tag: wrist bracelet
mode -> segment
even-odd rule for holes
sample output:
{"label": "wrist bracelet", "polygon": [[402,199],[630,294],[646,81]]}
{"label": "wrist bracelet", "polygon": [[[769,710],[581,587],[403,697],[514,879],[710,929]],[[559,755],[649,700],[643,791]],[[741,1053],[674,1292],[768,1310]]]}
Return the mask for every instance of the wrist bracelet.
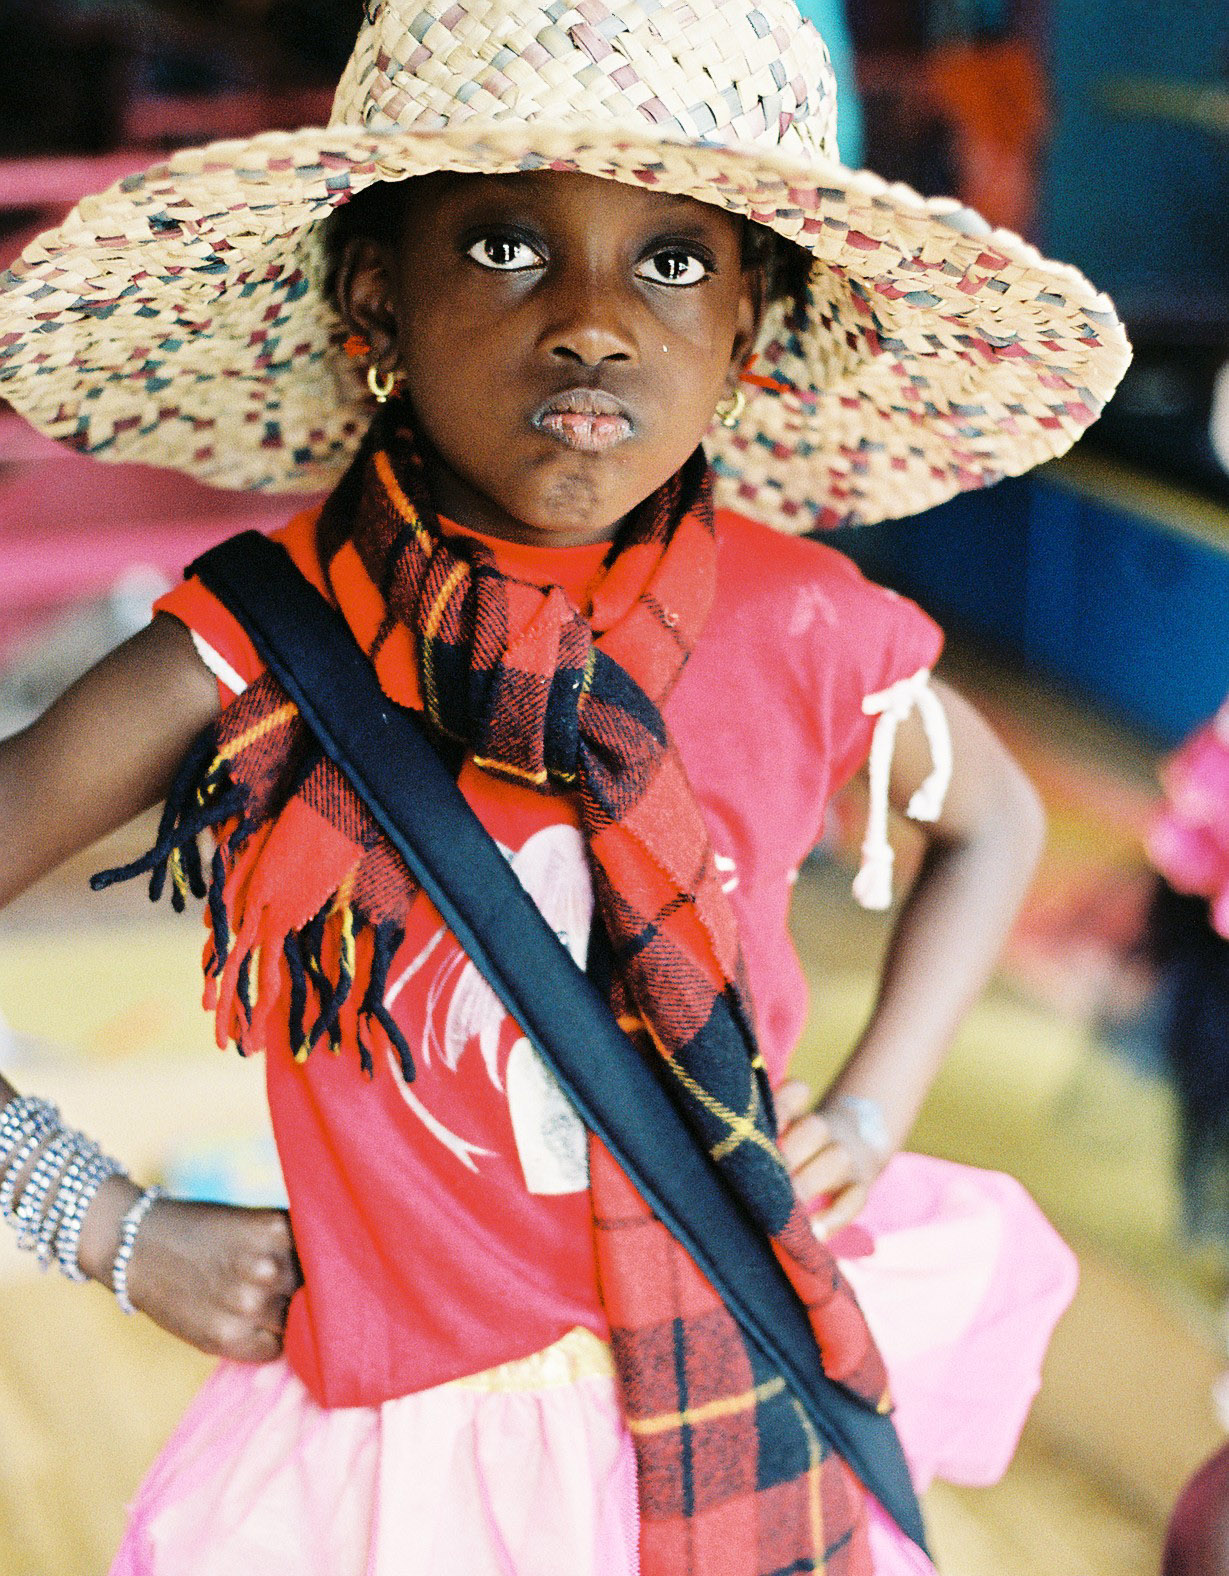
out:
{"label": "wrist bracelet", "polygon": [[11,1142],[6,1160],[3,1178],[0,1182],[0,1217],[11,1222],[13,1218],[14,1197],[20,1180],[34,1154],[59,1128],[58,1112],[52,1107],[43,1106],[32,1111]]}
{"label": "wrist bracelet", "polygon": [[894,1146],[881,1103],[871,1097],[848,1094],[839,1094],[826,1098],[819,1107],[820,1114],[834,1110],[846,1113],[851,1120],[858,1138],[865,1147],[870,1150],[880,1165],[884,1164],[893,1152]]}
{"label": "wrist bracelet", "polygon": [[34,1250],[40,1270],[44,1271],[48,1268],[55,1250],[57,1234],[71,1201],[76,1195],[78,1182],[87,1164],[100,1153],[99,1146],[80,1133],[76,1133],[72,1158],[60,1179],[59,1184],[38,1230]]}
{"label": "wrist bracelet", "polygon": [[13,1219],[17,1230],[18,1248],[32,1249],[37,1241],[50,1194],[58,1189],[58,1183],[75,1149],[76,1135],[61,1129],[41,1153],[17,1200]]}
{"label": "wrist bracelet", "polygon": [[88,1159],[76,1181],[56,1236],[56,1255],[59,1268],[71,1280],[78,1284],[85,1284],[90,1277],[80,1268],[78,1260],[78,1247],[85,1216],[99,1189],[111,1176],[124,1173],[118,1162],[101,1153],[96,1153]]}
{"label": "wrist bracelet", "polygon": [[136,1311],[129,1298],[127,1282],[128,1270],[141,1224],[155,1203],[165,1195],[161,1186],[154,1185],[147,1188],[127,1212],[121,1225],[119,1246],[112,1270],[112,1288],[120,1309],[127,1315],[131,1315]]}
{"label": "wrist bracelet", "polygon": [[0,1111],[0,1217],[16,1227],[18,1247],[35,1252],[40,1268],[47,1268],[54,1254],[60,1270],[72,1281],[83,1284],[89,1277],[81,1270],[77,1255],[85,1216],[99,1189],[112,1175],[123,1174],[123,1168],[81,1132],[64,1127],[57,1108],[51,1101],[32,1096],[13,1096]]}
{"label": "wrist bracelet", "polygon": [[58,1111],[50,1101],[32,1096],[16,1096],[7,1103],[0,1114],[0,1159],[4,1159],[37,1114],[46,1114],[58,1120]]}

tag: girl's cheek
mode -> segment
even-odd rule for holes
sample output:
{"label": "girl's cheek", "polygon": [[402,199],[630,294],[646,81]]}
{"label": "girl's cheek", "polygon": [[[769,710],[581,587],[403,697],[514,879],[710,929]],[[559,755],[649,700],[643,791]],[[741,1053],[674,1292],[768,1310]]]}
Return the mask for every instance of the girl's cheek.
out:
{"label": "girl's cheek", "polygon": [[659,357],[664,375],[670,379],[676,390],[675,396],[688,407],[703,403],[711,393],[714,402],[720,398],[728,379],[733,349],[733,336],[706,330],[693,339],[669,341],[667,351]]}

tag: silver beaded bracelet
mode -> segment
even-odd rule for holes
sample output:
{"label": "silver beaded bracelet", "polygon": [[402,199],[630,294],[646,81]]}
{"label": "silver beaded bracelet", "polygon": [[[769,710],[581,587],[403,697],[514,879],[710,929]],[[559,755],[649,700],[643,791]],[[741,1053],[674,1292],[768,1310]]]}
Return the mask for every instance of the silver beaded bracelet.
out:
{"label": "silver beaded bracelet", "polygon": [[0,1112],[0,1161],[5,1159],[19,1137],[38,1113],[47,1114],[58,1120],[58,1111],[52,1103],[42,1098],[30,1096],[17,1096],[10,1100]]}
{"label": "silver beaded bracelet", "polygon": [[24,1119],[11,1137],[5,1154],[3,1176],[0,1180],[0,1218],[13,1222],[16,1190],[29,1163],[43,1144],[60,1130],[58,1111],[44,1102],[33,1106],[24,1114]]}
{"label": "silver beaded bracelet", "polygon": [[[16,1227],[18,1247],[34,1252],[41,1270],[48,1267],[53,1257],[66,1277],[79,1284],[89,1280],[79,1264],[79,1242],[87,1213],[102,1185],[112,1176],[124,1174],[123,1167],[81,1132],[64,1127],[57,1108],[49,1101],[31,1096],[15,1096],[0,1111],[0,1216]],[[127,1292],[127,1272],[140,1223],[162,1190],[154,1187],[143,1193],[122,1221],[119,1247],[112,1271],[112,1284],[121,1307],[127,1314],[134,1311]]]}
{"label": "silver beaded bracelet", "polygon": [[58,1191],[58,1184],[75,1150],[76,1135],[61,1128],[39,1156],[17,1200],[13,1219],[17,1230],[18,1247],[29,1251],[36,1245],[50,1194]]}
{"label": "silver beaded bracelet", "polygon": [[162,1187],[154,1185],[145,1189],[126,1214],[121,1225],[119,1246],[112,1270],[112,1288],[120,1309],[127,1315],[131,1315],[136,1311],[129,1298],[127,1276],[138,1233],[142,1224],[152,1207],[164,1194]]}
{"label": "silver beaded bracelet", "polygon": [[101,1153],[96,1153],[86,1161],[76,1180],[72,1194],[68,1200],[56,1236],[55,1249],[57,1262],[62,1273],[77,1284],[83,1284],[90,1278],[81,1270],[78,1260],[78,1246],[86,1214],[98,1191],[112,1175],[123,1175],[123,1169],[118,1162]]}
{"label": "silver beaded bracelet", "polygon": [[100,1153],[99,1145],[77,1133],[72,1157],[60,1180],[59,1185],[39,1228],[34,1250],[40,1270],[46,1271],[55,1251],[57,1234],[71,1200],[76,1196],[78,1183],[88,1163]]}

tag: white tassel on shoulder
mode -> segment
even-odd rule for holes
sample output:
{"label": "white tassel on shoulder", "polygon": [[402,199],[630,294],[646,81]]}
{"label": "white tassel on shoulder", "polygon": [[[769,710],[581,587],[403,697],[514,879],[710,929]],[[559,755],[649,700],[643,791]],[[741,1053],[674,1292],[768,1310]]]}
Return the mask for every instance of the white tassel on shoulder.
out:
{"label": "white tassel on shoulder", "polygon": [[866,696],[861,704],[864,714],[877,717],[869,759],[869,806],[861,866],[853,884],[853,895],[865,909],[886,910],[891,904],[894,855],[888,836],[890,778],[898,727],[915,709],[919,712],[931,754],[932,770],[911,799],[906,812],[914,820],[931,823],[939,817],[951,779],[953,762],[950,731],[941,701],[930,686],[930,670],[925,668],[882,691]]}

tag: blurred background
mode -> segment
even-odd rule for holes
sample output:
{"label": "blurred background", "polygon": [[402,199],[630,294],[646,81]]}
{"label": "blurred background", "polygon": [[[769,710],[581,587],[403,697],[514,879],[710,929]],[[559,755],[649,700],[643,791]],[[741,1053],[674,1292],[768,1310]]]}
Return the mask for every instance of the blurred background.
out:
{"label": "blurred background", "polygon": [[[972,693],[1021,756],[1048,801],[1052,829],[1043,867],[990,995],[970,1020],[921,1117],[914,1146],[1019,1175],[1079,1251],[1082,1291],[1057,1335],[1023,1447],[1005,1482],[993,1490],[935,1489],[929,1508],[941,1565],[950,1576],[1132,1576],[1159,1571],[1164,1525],[1185,1478],[1225,1440],[1229,1221],[1229,712],[1208,728],[1229,689],[1229,9],[1210,0],[838,0],[806,0],[843,78],[843,155],[929,193],[951,193],[1081,269],[1115,297],[1138,351],[1105,418],[1069,458],[911,521],[843,536],[839,544],[877,578],[914,596],[950,629],[946,676]],[[148,826],[131,826],[0,915],[0,1069],[49,1096],[142,1176],[200,1196],[271,1202],[281,1187],[263,1116],[260,1069],[216,1052],[198,1001],[199,918],[155,911],[126,889],[92,898],[85,875],[147,845]],[[182,145],[323,119],[362,10],[358,0],[0,0],[0,266],[80,197]],[[36,1278],[4,1241],[0,1258],[0,1570],[7,1576],[91,1576],[107,1567],[124,1502],[209,1364],[140,1320],[124,1321],[101,1291]],[[279,524],[292,510],[276,500],[214,493],[168,474],[83,461],[38,437],[0,403],[0,736],[22,726],[94,659],[145,622],[152,599],[202,547],[241,528]],[[799,1067],[818,1080],[840,1060],[866,1011],[885,928],[847,893],[862,822],[856,793],[840,804],[798,887],[795,927],[815,998]]]}

